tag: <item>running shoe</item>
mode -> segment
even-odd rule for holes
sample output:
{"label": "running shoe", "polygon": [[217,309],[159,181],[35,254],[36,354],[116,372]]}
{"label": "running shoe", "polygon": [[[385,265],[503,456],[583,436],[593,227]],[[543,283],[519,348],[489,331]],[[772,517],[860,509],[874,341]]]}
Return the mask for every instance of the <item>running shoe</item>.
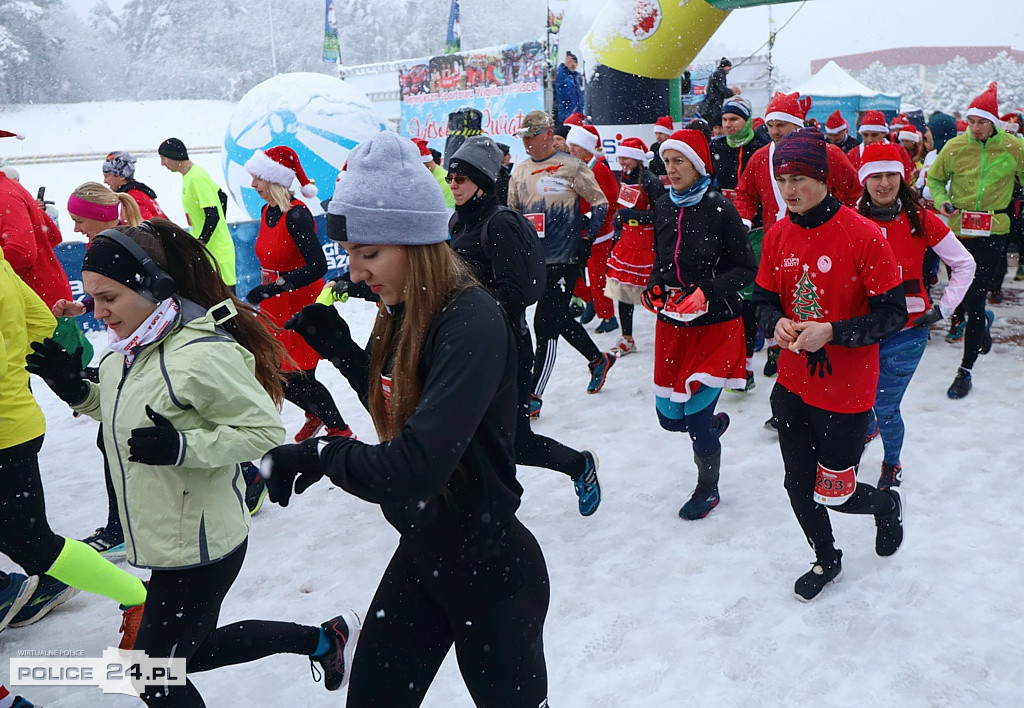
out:
{"label": "running shoe", "polygon": [[596,312],[593,301],[585,303],[584,309],[580,317],[580,323],[584,325],[588,324],[596,317]]}
{"label": "running shoe", "polygon": [[902,468],[900,464],[890,464],[883,461],[881,467],[881,471],[877,487],[883,491],[893,487],[900,487],[902,476]]}
{"label": "running shoe", "polygon": [[946,341],[950,343],[955,343],[963,340],[966,324],[964,319],[958,317],[954,314],[950,319],[950,327],[949,331],[945,337]]}
{"label": "running shoe", "polygon": [[947,396],[951,399],[955,400],[965,398],[972,388],[972,384],[971,371],[960,367],[953,382],[947,390]]}
{"label": "running shoe", "polygon": [[535,419],[539,418],[542,405],[542,401],[541,397],[531,393],[529,405],[529,416],[531,419]]}
{"label": "running shoe", "polygon": [[902,513],[902,500],[898,489],[892,486],[884,492],[893,499],[894,505],[893,510],[887,514],[875,516],[876,528],[876,554],[884,557],[893,555],[900,548],[904,537]]}
{"label": "running shoe", "polygon": [[603,353],[594,361],[589,363],[589,367],[591,378],[587,388],[587,392],[593,394],[598,392],[603,388],[608,370],[616,363],[616,357],[608,353]]}
{"label": "running shoe", "polygon": [[618,359],[628,354],[637,352],[637,348],[634,340],[632,337],[622,336],[611,351]]}
{"label": "running shoe", "polygon": [[315,682],[320,680],[314,662],[321,666],[325,688],[330,691],[337,691],[348,683],[351,665],[361,625],[358,615],[353,610],[347,610],[340,615],[320,625],[326,634],[330,644],[329,650],[322,656],[311,656],[310,660]]}
{"label": "running shoe", "polygon": [[338,437],[349,438],[356,441],[358,439],[350,427],[346,425],[344,429],[334,428],[327,428],[325,433],[327,437]]}
{"label": "running shoe", "polygon": [[842,550],[836,550],[836,560],[829,562],[815,561],[812,565],[812,569],[796,580],[794,591],[798,599],[808,602],[817,597],[828,583],[837,582],[842,572]]}
{"label": "running shoe", "polygon": [[778,370],[778,362],[781,351],[781,347],[777,346],[770,346],[767,351],[767,359],[763,371],[764,376],[768,377],[772,377],[776,375]]}
{"label": "running shoe", "polygon": [[720,500],[719,492],[717,486],[711,489],[696,488],[689,499],[678,512],[680,517],[686,520],[696,520],[704,518],[719,504]]}
{"label": "running shoe", "polygon": [[989,304],[998,305],[1003,303],[1005,298],[1003,292],[1001,288],[994,290],[989,294],[988,301]]}
{"label": "running shoe", "polygon": [[296,434],[294,438],[295,443],[302,442],[316,435],[322,429],[324,425],[320,418],[310,413],[305,413],[305,423]]}
{"label": "running shoe", "polygon": [[993,311],[985,309],[985,330],[983,334],[982,342],[979,349],[979,353],[983,355],[987,354],[991,351],[992,341],[990,331],[995,319],[995,315]]}
{"label": "running shoe", "polygon": [[0,631],[3,631],[30,599],[35,591],[39,581],[39,576],[27,576],[21,573],[11,573],[6,575],[7,583],[0,592]]}
{"label": "running shoe", "polygon": [[583,516],[590,516],[596,511],[601,501],[601,489],[597,474],[599,464],[596,454],[589,450],[583,450],[582,454],[586,459],[586,465],[584,471],[578,479],[574,480],[574,487],[578,500],[579,513]]}
{"label": "running shoe", "polygon": [[123,532],[115,532],[106,527],[101,528],[97,528],[93,534],[86,538],[82,539],[82,541],[96,550],[104,557],[109,558],[120,556],[125,554],[125,545]]}
{"label": "running shoe", "polygon": [[8,624],[12,627],[20,627],[32,624],[40,620],[54,609],[78,594],[79,590],[47,576],[44,575],[30,599]]}
{"label": "running shoe", "polygon": [[595,333],[609,333],[619,328],[617,317],[613,316],[608,319],[603,319],[595,330]]}

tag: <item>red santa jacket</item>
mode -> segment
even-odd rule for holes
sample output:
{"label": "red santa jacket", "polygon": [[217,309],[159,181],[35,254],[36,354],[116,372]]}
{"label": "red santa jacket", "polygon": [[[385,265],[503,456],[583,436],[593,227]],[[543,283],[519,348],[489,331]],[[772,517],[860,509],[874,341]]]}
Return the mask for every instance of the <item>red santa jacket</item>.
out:
{"label": "red santa jacket", "polygon": [[[740,179],[734,197],[734,204],[745,224],[749,227],[760,205],[762,209],[763,228],[765,232],[784,215],[786,208],[775,182],[771,166],[775,143],[770,143],[754,153]],[[847,206],[854,208],[863,191],[856,172],[840,148],[832,144],[827,144],[828,176],[827,183],[830,193]]]}
{"label": "red santa jacket", "polygon": [[27,285],[32,288],[50,308],[59,299],[73,299],[68,279],[53,250],[62,240],[58,227],[40,207],[26,189],[0,172],[0,243],[7,261]]}

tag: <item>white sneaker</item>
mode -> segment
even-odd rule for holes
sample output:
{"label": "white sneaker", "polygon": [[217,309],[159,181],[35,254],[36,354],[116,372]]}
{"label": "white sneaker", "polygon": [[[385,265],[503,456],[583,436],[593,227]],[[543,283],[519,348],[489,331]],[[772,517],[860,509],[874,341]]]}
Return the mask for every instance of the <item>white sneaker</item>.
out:
{"label": "white sneaker", "polygon": [[636,352],[637,348],[634,340],[631,338],[621,337],[611,351],[617,357],[621,357],[627,354]]}

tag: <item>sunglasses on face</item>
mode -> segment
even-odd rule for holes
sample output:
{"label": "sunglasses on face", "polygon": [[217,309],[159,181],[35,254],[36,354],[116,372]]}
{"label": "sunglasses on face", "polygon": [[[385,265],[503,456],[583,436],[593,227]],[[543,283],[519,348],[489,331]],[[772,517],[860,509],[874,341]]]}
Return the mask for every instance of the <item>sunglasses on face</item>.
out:
{"label": "sunglasses on face", "polygon": [[450,173],[446,176],[446,180],[449,184],[453,183],[460,186],[469,181],[469,178],[463,175],[459,175]]}

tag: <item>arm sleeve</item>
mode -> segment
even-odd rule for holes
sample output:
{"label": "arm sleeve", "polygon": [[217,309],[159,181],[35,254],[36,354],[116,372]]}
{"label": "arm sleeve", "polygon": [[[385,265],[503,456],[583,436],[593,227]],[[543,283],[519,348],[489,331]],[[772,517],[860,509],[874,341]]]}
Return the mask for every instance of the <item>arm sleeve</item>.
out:
{"label": "arm sleeve", "polygon": [[761,198],[756,186],[755,173],[760,172],[763,157],[755,153],[755,157],[752,157],[751,162],[743,172],[738,182],[734,197],[734,204],[745,226],[750,227],[761,203]]}
{"label": "arm sleeve", "polygon": [[606,201],[602,204],[591,204],[591,217],[587,228],[584,237],[594,241],[600,234],[609,206]]}
{"label": "arm sleeve", "polygon": [[951,268],[949,282],[943,292],[939,304],[940,311],[944,317],[949,317],[964,298],[973,280],[976,269],[976,264],[973,257],[951,231],[947,230],[947,235],[932,247],[937,256]]}
{"label": "arm sleeve", "polygon": [[327,271],[327,260],[316,234],[315,222],[309,210],[304,207],[293,206],[285,215],[287,231],[292,237],[305,262],[304,266],[279,274],[284,281],[284,291],[297,290],[323,278]]}
{"label": "arm sleeve", "polygon": [[506,212],[498,212],[486,223],[487,227],[481,237],[481,245],[491,264],[495,276],[496,288],[495,296],[513,321],[517,321],[526,308],[526,295],[522,285],[529,276],[529,263],[525,249],[525,241],[518,232],[520,218]]}
{"label": "arm sleeve", "polygon": [[19,203],[16,198],[12,198],[0,215],[0,234],[3,238],[3,249],[4,257],[19,276],[23,276],[33,265],[37,256],[37,246],[32,221],[26,207]]}
{"label": "arm sleeve", "polygon": [[88,393],[84,401],[76,405],[71,406],[72,410],[95,420],[102,422],[102,415],[99,386],[91,381],[87,381],[88,389]]}
{"label": "arm sleeve", "polygon": [[752,300],[755,306],[755,318],[767,338],[774,337],[775,328],[779,320],[786,316],[778,293],[767,289],[756,283],[753,287]]}
{"label": "arm sleeve", "polygon": [[701,288],[708,300],[718,299],[734,295],[754,281],[756,265],[752,249],[746,237],[746,230],[735,209],[725,198],[721,197],[724,204],[720,215],[724,250],[716,267],[717,274],[711,279],[698,281],[697,286]]}
{"label": "arm sleeve", "polygon": [[506,365],[509,331],[503,315],[494,309],[483,310],[474,305],[456,305],[445,310],[427,354],[429,365],[419,404],[399,435],[387,443],[375,445],[345,442],[329,442],[320,453],[326,475],[337,485],[364,500],[377,503],[400,502],[422,495],[435,495],[441,492],[463,455],[467,445],[477,429],[501,381]]}
{"label": "arm sleeve", "polygon": [[[284,442],[285,430],[273,401],[250,372],[241,348],[232,339],[188,344],[168,354],[169,377],[175,386],[174,396],[181,405],[191,406],[205,421],[203,427],[180,431],[185,442],[183,465],[187,467],[210,468],[259,458],[270,449]],[[203,376],[195,376],[195,366],[202,361]]]}
{"label": "arm sleeve", "polygon": [[217,207],[203,207],[204,219],[202,230],[197,236],[198,240],[204,244],[208,244],[219,221],[219,213]]}
{"label": "arm sleeve", "polygon": [[932,197],[934,204],[938,207],[950,200],[947,191],[947,184],[950,178],[946,170],[946,158],[949,156],[948,143],[937,156],[935,161],[931,166],[928,172],[927,181],[927,185]]}
{"label": "arm sleeve", "polygon": [[908,319],[904,290],[901,284],[885,292],[867,298],[870,311],[865,315],[832,323],[833,327],[833,344],[846,347],[858,347],[876,344],[887,337],[900,331]]}
{"label": "arm sleeve", "polygon": [[25,317],[25,323],[28,341],[40,342],[47,337],[53,336],[57,323],[55,317],[42,299],[29,286],[19,279],[18,284],[21,299],[24,305]]}

